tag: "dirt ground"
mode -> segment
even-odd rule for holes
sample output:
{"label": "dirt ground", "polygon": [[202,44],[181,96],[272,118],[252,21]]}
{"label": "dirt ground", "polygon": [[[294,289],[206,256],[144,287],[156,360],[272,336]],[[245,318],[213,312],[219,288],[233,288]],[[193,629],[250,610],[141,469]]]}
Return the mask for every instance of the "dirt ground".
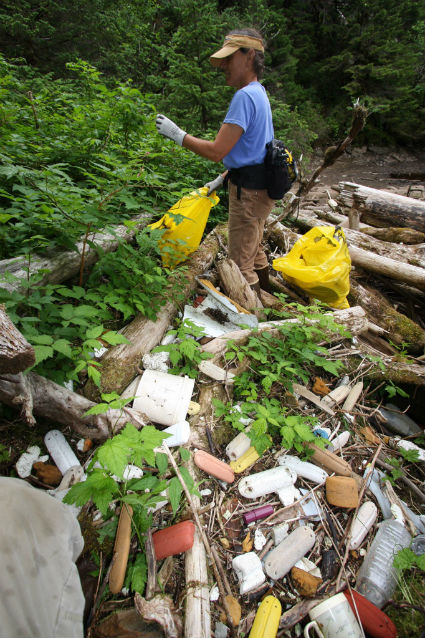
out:
{"label": "dirt ground", "polygon": [[[326,189],[330,190],[330,195],[334,197],[337,191],[331,189],[343,181],[349,181],[359,183],[369,187],[385,190],[407,196],[414,186],[425,185],[425,152],[401,150],[395,151],[379,147],[361,148],[350,149],[331,166],[324,170],[319,177],[317,185],[310,191],[309,198],[321,200],[327,198]],[[307,175],[321,163],[323,155],[313,160],[311,167],[306,171]]]}

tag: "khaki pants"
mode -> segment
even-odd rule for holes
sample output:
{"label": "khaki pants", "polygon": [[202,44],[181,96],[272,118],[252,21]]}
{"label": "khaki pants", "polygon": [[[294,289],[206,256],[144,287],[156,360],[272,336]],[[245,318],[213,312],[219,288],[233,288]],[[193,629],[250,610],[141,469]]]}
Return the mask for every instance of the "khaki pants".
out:
{"label": "khaki pants", "polygon": [[255,270],[259,270],[268,266],[268,261],[262,245],[262,240],[265,222],[274,205],[274,200],[270,199],[265,189],[259,190],[241,188],[240,200],[237,199],[237,187],[229,181],[229,218],[228,227],[229,231],[228,242],[229,257],[238,265],[247,282],[251,285],[258,282],[258,277]]}

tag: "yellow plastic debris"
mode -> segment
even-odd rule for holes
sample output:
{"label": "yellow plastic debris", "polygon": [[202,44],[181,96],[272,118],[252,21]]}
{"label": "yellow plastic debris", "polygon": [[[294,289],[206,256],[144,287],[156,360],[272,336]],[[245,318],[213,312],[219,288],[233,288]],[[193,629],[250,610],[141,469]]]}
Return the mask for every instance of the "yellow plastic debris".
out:
{"label": "yellow plastic debris", "polygon": [[287,280],[305,291],[311,296],[318,299],[334,308],[342,309],[350,307],[346,298],[350,289],[349,277],[351,266],[351,261],[344,233],[342,229],[330,226],[312,228],[296,242],[292,249],[286,256],[275,259],[272,264],[274,269],[282,272]]}
{"label": "yellow plastic debris", "polygon": [[235,473],[240,473],[254,464],[260,457],[254,446],[251,446],[242,456],[235,461],[231,461],[229,464],[232,469]]}
{"label": "yellow plastic debris", "polygon": [[160,220],[150,225],[151,229],[165,229],[159,244],[163,265],[172,268],[184,260],[197,249],[201,241],[211,208],[219,202],[219,198],[214,192],[207,197],[208,187],[202,187],[181,198]]}
{"label": "yellow plastic debris", "polygon": [[269,595],[264,598],[258,609],[248,638],[275,638],[278,630],[281,613],[282,611],[280,602],[276,597]]}

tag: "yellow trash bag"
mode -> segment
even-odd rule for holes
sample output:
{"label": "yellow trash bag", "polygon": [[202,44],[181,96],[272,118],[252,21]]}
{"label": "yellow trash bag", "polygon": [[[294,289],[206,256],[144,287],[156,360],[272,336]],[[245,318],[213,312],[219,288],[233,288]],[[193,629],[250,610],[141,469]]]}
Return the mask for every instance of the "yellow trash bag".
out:
{"label": "yellow trash bag", "polygon": [[350,290],[349,276],[351,265],[351,261],[344,233],[342,229],[330,226],[314,227],[299,239],[288,254],[284,257],[275,259],[272,264],[274,269],[282,272],[287,280],[304,290],[311,296],[316,298],[334,308],[342,309],[349,307],[346,297]]}
{"label": "yellow trash bag", "polygon": [[[158,221],[148,226],[153,229],[166,229],[159,243],[163,265],[172,268],[184,260],[197,249],[201,241],[211,208],[220,201],[215,192],[207,197],[208,187],[203,187],[185,196],[172,206],[166,214]],[[180,220],[172,215],[178,215],[184,218]]]}

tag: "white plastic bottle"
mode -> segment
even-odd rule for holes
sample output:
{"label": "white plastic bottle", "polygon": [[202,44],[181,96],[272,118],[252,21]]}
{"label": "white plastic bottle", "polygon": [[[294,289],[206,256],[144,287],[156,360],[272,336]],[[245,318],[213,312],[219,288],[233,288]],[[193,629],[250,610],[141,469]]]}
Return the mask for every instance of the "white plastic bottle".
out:
{"label": "white plastic bottle", "polygon": [[393,564],[395,554],[400,550],[409,546],[411,540],[411,536],[404,526],[393,518],[382,522],[358,573],[356,581],[356,590],[379,608],[392,597],[397,585],[397,574]]}

